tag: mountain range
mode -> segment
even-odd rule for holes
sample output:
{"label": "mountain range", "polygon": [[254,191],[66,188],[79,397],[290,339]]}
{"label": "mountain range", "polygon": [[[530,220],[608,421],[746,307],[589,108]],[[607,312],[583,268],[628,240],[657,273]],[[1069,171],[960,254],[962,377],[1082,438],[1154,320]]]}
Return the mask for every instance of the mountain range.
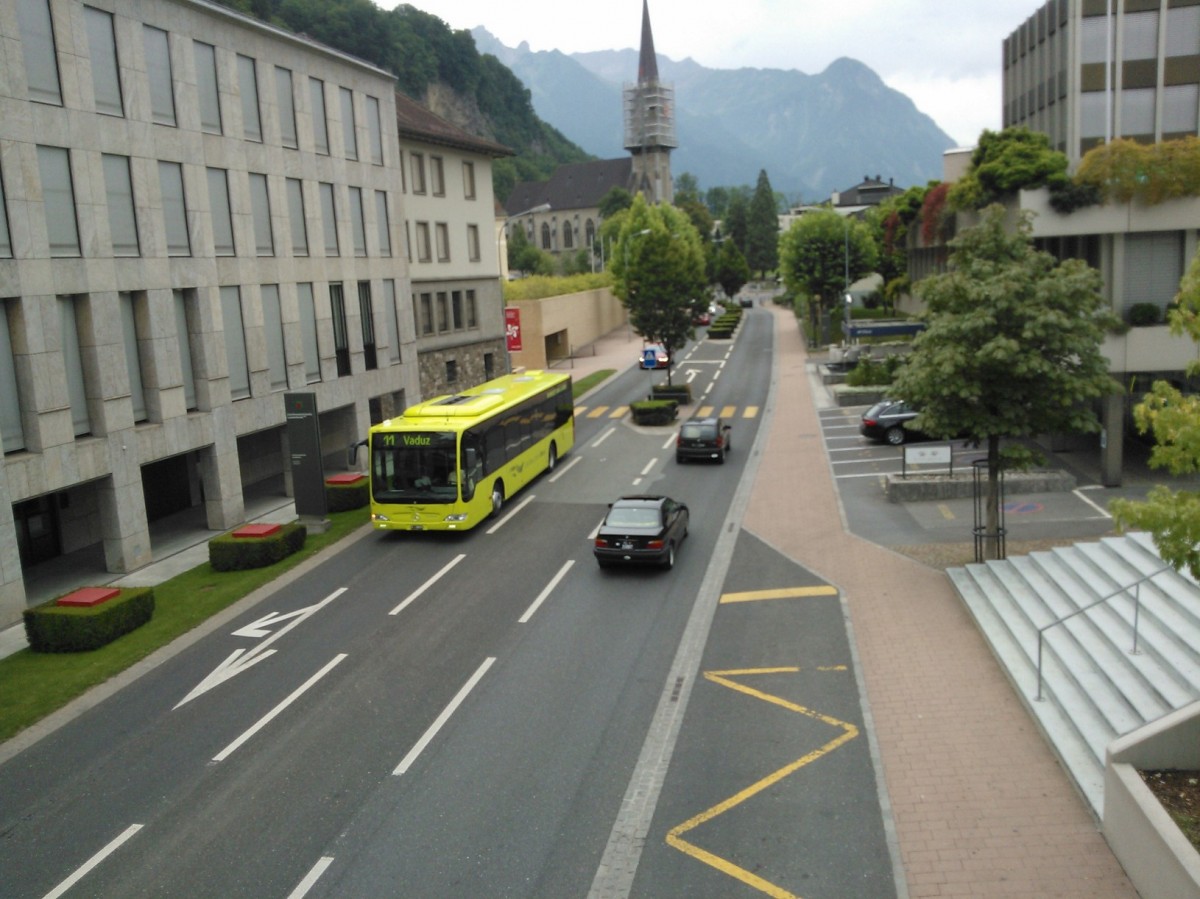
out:
{"label": "mountain range", "polygon": [[[677,147],[672,153],[672,173],[694,175],[701,188],[753,186],[761,169],[766,171],[773,189],[794,202],[818,202],[876,176],[903,188],[942,178],[942,153],[956,144],[904,94],[888,87],[870,67],[843,56],[815,76],[795,70],[745,68],[733,70],[709,69],[688,58],[678,62],[658,55],[659,79],[675,88]],[[633,49],[567,54],[557,51],[531,51],[525,42],[511,49],[481,27],[471,30],[478,52],[494,55],[529,89],[535,114],[589,154],[605,159],[623,156],[622,88],[637,79],[638,53]]]}

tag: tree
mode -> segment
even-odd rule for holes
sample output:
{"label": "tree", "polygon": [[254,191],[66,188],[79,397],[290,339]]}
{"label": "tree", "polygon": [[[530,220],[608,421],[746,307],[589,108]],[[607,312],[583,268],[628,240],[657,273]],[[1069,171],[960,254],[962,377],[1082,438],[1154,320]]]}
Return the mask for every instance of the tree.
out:
{"label": "tree", "polygon": [[716,246],[720,249],[714,250],[712,269],[710,280],[720,285],[727,296],[732,297],[750,280],[750,269],[745,259],[732,240],[724,239]]}
{"label": "tree", "polygon": [[[1115,500],[1111,505],[1116,522],[1123,528],[1131,526],[1149,531],[1162,558],[1178,570],[1186,568],[1193,577],[1200,577],[1200,491],[1184,489],[1173,490],[1163,484],[1150,489],[1146,501]],[[1134,410],[1135,422],[1140,431],[1152,433],[1156,442],[1151,452],[1150,465],[1155,468],[1164,468],[1177,477],[1200,473],[1200,395],[1182,393],[1168,382],[1158,381]],[[1181,284],[1175,306],[1170,309],[1168,319],[1172,334],[1185,334],[1200,343],[1200,257],[1199,253],[1193,260]],[[1200,362],[1193,360],[1186,370],[1190,379],[1200,373]]]}
{"label": "tree", "polygon": [[677,195],[675,202],[675,206],[680,209],[688,216],[704,244],[711,244],[714,227],[714,221],[706,206],[702,203],[695,199],[686,199],[680,200]]}
{"label": "tree", "polygon": [[983,131],[973,152],[967,173],[955,182],[949,199],[952,209],[981,209],[1023,189],[1032,189],[1044,186],[1060,187],[1070,180],[1067,174],[1068,160],[1064,153],[1051,149],[1047,135],[1022,127],[1008,127],[1000,132]]}
{"label": "tree", "polygon": [[730,193],[729,199],[721,226],[722,233],[735,243],[744,256],[747,252],[748,216],[748,204],[745,193],[738,191]]}
{"label": "tree", "polygon": [[552,255],[540,249],[530,242],[523,226],[519,226],[511,229],[507,244],[507,257],[510,270],[522,272],[527,275],[534,274],[549,275],[555,272],[555,262]]}
{"label": "tree", "polygon": [[[646,339],[662,344],[673,364],[675,354],[694,334],[692,326],[693,304],[706,288],[704,258],[700,238],[687,216],[675,207],[668,205],[649,205],[640,193],[635,198],[621,229],[619,242],[612,260],[613,288],[627,309],[633,328]],[[671,383],[671,368],[668,366],[668,383]]]}
{"label": "tree", "polygon": [[779,239],[780,271],[789,292],[808,297],[810,343],[815,345],[820,331],[821,314],[830,312],[850,284],[874,270],[877,257],[877,251],[870,227],[865,223],[851,217],[844,217],[830,209],[801,215]]}
{"label": "tree", "polygon": [[689,172],[683,172],[674,178],[674,201],[676,205],[682,206],[685,201],[701,202],[701,194],[697,177]]}
{"label": "tree", "polygon": [[894,393],[920,410],[912,426],[936,437],[962,436],[987,446],[986,557],[999,558],[999,481],[1002,465],[1000,439],[1059,432],[1086,432],[1100,429],[1091,402],[1116,388],[1099,349],[1106,333],[1120,324],[1101,295],[1102,276],[1081,260],[1071,259],[1058,263],[1052,256],[1033,248],[1029,216],[1021,216],[1014,233],[1006,232],[1004,207],[997,205],[986,208],[978,225],[963,231],[950,244],[949,271],[919,281],[919,293],[927,305],[925,330],[914,339],[911,354],[893,384]]}
{"label": "tree", "polygon": [[630,208],[634,196],[625,188],[613,186],[600,200],[598,206],[598,211],[601,218],[606,219],[610,218],[618,212]]}
{"label": "tree", "polygon": [[765,170],[760,170],[756,186],[747,211],[745,257],[750,269],[759,273],[760,279],[778,266],[778,249],[779,223],[776,199]]}

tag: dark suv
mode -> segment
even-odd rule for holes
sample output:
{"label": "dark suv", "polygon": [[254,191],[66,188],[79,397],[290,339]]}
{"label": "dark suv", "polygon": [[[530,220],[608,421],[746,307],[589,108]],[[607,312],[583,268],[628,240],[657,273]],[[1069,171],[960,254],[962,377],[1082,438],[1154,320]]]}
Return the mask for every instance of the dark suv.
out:
{"label": "dark suv", "polygon": [[724,463],[726,455],[731,448],[731,427],[718,417],[690,418],[683,423],[676,441],[676,462],[683,462],[694,459],[705,460],[715,460],[720,463]]}

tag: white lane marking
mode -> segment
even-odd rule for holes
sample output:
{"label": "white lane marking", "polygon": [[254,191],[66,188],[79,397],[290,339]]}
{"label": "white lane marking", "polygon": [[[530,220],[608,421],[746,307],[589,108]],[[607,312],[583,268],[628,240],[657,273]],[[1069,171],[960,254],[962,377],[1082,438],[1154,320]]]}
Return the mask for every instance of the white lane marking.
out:
{"label": "white lane marking", "polygon": [[1087,497],[1078,489],[1071,491],[1084,502],[1093,508],[1105,518],[1112,518],[1111,514],[1105,509]]}
{"label": "white lane marking", "polygon": [[562,579],[574,564],[574,560],[568,560],[560,569],[526,611],[519,619],[519,623],[527,623],[532,617],[540,606]]}
{"label": "white lane marking", "polygon": [[567,463],[559,466],[555,472],[548,479],[549,483],[554,483],[575,465],[583,459],[579,456],[575,456]]}
{"label": "white lane marking", "polygon": [[590,445],[593,448],[597,447],[615,432],[616,428],[614,427],[610,427],[595,438]]}
{"label": "white lane marking", "polygon": [[530,494],[509,512],[486,531],[487,534],[493,534],[503,526],[531,502],[535,499],[535,494]]}
{"label": "white lane marking", "polygon": [[343,653],[336,656],[281,702],[213,758],[213,762],[220,762],[227,758],[308,690],[345,658],[347,654]]}
{"label": "white lane marking", "polygon": [[459,554],[414,591],[388,614],[394,616],[401,612],[454,567],[465,558],[465,554]]}
{"label": "white lane marking", "polygon": [[393,771],[393,775],[402,775],[407,771],[473,689],[496,660],[496,657],[488,657],[463,686],[426,732],[401,761]]}
{"label": "white lane marking", "polygon": [[676,442],[676,436],[672,433],[662,447],[663,451],[671,448]]}
{"label": "white lane marking", "polygon": [[56,899],[61,896],[122,845],[130,838],[143,828],[143,824],[133,824],[106,845],[54,889],[43,898],[46,899]]}
{"label": "white lane marking", "polygon": [[657,461],[657,459],[651,459],[645,466],[642,470],[640,474],[641,477],[644,477],[650,473]]}
{"label": "white lane marking", "polygon": [[323,856],[318,861],[292,892],[288,895],[288,899],[303,899],[334,860],[332,856]]}

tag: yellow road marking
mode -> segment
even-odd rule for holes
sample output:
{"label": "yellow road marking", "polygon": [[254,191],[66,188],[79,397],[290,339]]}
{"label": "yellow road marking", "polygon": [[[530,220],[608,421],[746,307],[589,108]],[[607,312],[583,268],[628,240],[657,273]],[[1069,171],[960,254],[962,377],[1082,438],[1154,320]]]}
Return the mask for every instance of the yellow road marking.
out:
{"label": "yellow road marking", "polygon": [[826,585],[819,586],[775,589],[721,594],[720,604],[766,600],[838,595],[836,588]]}
{"label": "yellow road marking", "polygon": [[711,416],[713,412],[714,407],[710,405],[699,407],[696,412],[696,416],[702,418]]}
{"label": "yellow road marking", "polygon": [[752,418],[757,417],[759,409],[757,406],[746,406],[742,413],[744,418]]}
{"label": "yellow road marking", "polygon": [[[710,681],[744,694],[787,709],[825,723],[842,730],[841,734],[823,745],[754,783],[725,800],[671,829],[666,836],[667,844],[696,859],[776,899],[800,899],[796,895],[729,861],[682,838],[683,835],[737,806],[812,762],[832,752],[858,735],[858,730],[854,725],[734,681],[729,678],[761,674],[796,673],[801,670],[797,667],[746,669],[705,672],[704,677]],[[827,670],[846,670],[844,666],[837,666]]]}
{"label": "yellow road marking", "polygon": [[587,414],[587,417],[591,419],[599,418],[601,416],[608,410],[608,406],[601,405],[594,408]]}
{"label": "yellow road marking", "polygon": [[622,418],[628,411],[628,406],[618,406],[609,414],[609,418]]}
{"label": "yellow road marking", "polygon": [[725,418],[730,418],[734,416],[736,411],[736,407],[732,406],[724,406],[721,411],[720,417]]}
{"label": "yellow road marking", "polygon": [[944,504],[938,504],[938,508],[944,519],[952,520],[956,518],[951,510]]}

